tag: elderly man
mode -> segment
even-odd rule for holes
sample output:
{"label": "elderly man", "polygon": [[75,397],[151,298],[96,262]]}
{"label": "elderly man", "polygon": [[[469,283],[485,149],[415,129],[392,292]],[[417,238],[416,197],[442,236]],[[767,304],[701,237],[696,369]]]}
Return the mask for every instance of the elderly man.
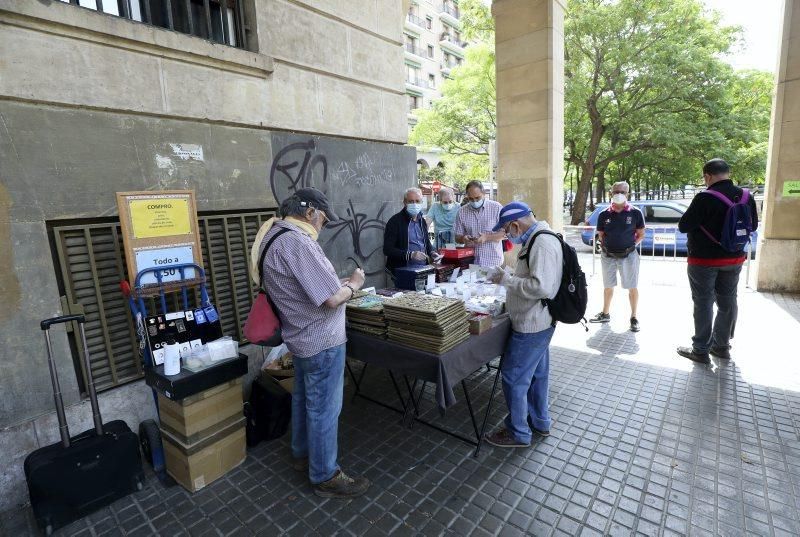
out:
{"label": "elderly man", "polygon": [[475,247],[475,264],[485,267],[500,266],[503,262],[503,254],[502,241],[505,237],[502,231],[493,231],[497,223],[502,205],[494,200],[485,200],[483,184],[479,181],[470,181],[465,188],[467,204],[461,207],[456,217],[454,228],[457,242]]}
{"label": "elderly man", "polygon": [[443,248],[448,243],[453,243],[455,238],[453,234],[453,229],[455,221],[459,208],[454,199],[454,193],[452,189],[448,187],[442,187],[439,192],[439,202],[434,204],[429,210],[427,216],[434,225],[437,249]]}
{"label": "elderly man", "polygon": [[600,213],[597,222],[597,231],[601,247],[601,262],[604,286],[604,297],[603,310],[589,321],[593,323],[610,323],[610,305],[617,282],[617,274],[619,274],[622,287],[628,290],[631,311],[630,320],[630,331],[637,332],[641,329],[637,316],[638,294],[638,283],[640,260],[636,247],[645,236],[645,220],[641,211],[627,202],[629,187],[628,182],[617,182],[612,187],[612,202],[608,209]]}
{"label": "elderly man", "polygon": [[327,221],[338,221],[323,192],[310,188],[299,190],[282,203],[280,210],[283,220],[276,221],[264,237],[261,248],[267,248],[261,270],[263,285],[275,305],[282,327],[282,336],[288,348],[294,355],[295,378],[292,399],[292,438],[291,445],[294,469],[307,471],[316,496],[332,498],[347,498],[362,495],[370,485],[365,477],[348,477],[337,464],[337,442],[338,420],[342,405],[346,334],[345,329],[345,304],[364,283],[364,272],[358,268],[343,285],[317,241],[318,235]]}
{"label": "elderly man", "polygon": [[432,261],[438,260],[441,256],[435,252],[428,238],[428,228],[425,219],[421,213],[422,209],[422,191],[418,188],[408,188],[404,195],[404,206],[402,210],[390,218],[385,227],[383,251],[387,258],[386,265],[387,269],[392,270],[399,267],[410,266],[423,266]]}
{"label": "elderly man", "polygon": [[505,427],[486,437],[487,442],[499,448],[529,447],[534,433],[544,437],[549,436],[551,423],[548,406],[549,360],[549,345],[555,330],[553,319],[542,300],[554,298],[559,290],[563,269],[563,256],[561,242],[546,222],[536,220],[530,208],[523,202],[512,202],[502,208],[494,231],[502,230],[513,243],[522,245],[513,274],[497,266],[489,279],[507,288],[506,305],[512,324],[512,331],[500,367],[503,389],[509,413],[505,421]]}

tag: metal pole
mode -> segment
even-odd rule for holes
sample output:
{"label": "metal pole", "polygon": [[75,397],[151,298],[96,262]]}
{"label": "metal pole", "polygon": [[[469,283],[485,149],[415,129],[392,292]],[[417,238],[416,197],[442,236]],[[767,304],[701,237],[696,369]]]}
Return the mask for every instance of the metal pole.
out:
{"label": "metal pole", "polygon": [[83,356],[88,383],[87,389],[89,390],[90,402],[92,408],[93,418],[95,429],[98,435],[103,435],[102,423],[94,380],[92,374],[88,346],[85,334],[84,323],[80,322],[79,325],[80,336],[84,351]]}
{"label": "metal pole", "polygon": [[64,448],[70,448],[70,442],[69,431],[65,414],[61,390],[55,365],[52,356],[52,346],[48,329],[44,333],[48,355],[48,361],[53,389],[60,434]]}

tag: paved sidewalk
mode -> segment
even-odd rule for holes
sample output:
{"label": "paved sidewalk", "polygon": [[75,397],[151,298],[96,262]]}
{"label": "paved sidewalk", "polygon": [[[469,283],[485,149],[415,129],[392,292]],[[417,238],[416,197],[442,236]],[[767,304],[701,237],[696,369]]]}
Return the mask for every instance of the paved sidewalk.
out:
{"label": "paved sidewalk", "polygon": [[[627,298],[618,292],[612,310],[612,323],[585,331],[577,326],[558,327],[552,352],[551,409],[555,422],[552,436],[522,450],[502,450],[487,445],[477,460],[468,445],[417,423],[411,431],[401,428],[398,415],[361,399],[352,405],[346,395],[340,429],[341,462],[346,471],[363,472],[374,481],[367,496],[349,502],[314,498],[305,478],[287,466],[288,438],[256,447],[242,467],[193,496],[178,487],[165,489],[150,475],[146,489],[64,529],[59,535],[476,535],[799,535],[800,527],[800,365],[796,336],[800,331],[800,296],[758,294],[741,287],[740,314],[732,360],[702,367],[675,356],[674,347],[690,343],[692,319],[684,261],[645,260],[642,264],[640,334],[627,332]],[[0,523],[0,535],[23,536],[33,532],[28,511],[5,516]],[[474,387],[476,413],[485,409],[492,378],[482,370],[467,380]],[[440,423],[469,435],[471,428],[462,399]],[[375,369],[367,374],[366,392],[378,397],[393,393],[387,376]],[[590,315],[599,311],[602,283],[595,277],[591,283]],[[491,422],[498,425],[503,417],[502,396],[498,395]],[[430,389],[424,401],[429,419],[438,419]]]}

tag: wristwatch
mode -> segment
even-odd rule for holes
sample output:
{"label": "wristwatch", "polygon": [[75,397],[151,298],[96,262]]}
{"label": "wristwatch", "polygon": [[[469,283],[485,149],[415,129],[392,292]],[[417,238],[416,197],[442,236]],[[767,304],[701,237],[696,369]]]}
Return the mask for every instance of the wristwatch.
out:
{"label": "wristwatch", "polygon": [[351,299],[354,297],[355,289],[348,283],[344,284],[344,286],[345,287],[347,287],[351,292],[350,300]]}

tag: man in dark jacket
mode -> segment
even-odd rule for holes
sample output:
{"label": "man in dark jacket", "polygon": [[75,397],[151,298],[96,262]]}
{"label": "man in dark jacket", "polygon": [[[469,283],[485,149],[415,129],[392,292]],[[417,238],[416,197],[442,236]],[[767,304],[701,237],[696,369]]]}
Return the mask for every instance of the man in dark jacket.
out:
{"label": "man in dark jacket", "polygon": [[404,209],[391,217],[385,226],[383,251],[387,258],[386,265],[387,269],[392,270],[398,267],[411,266],[423,266],[441,257],[434,251],[428,236],[427,224],[422,214],[422,194],[420,188],[409,188],[404,194]]}
{"label": "man in dark jacket", "polygon": [[[695,196],[679,223],[679,231],[688,234],[688,273],[694,306],[694,317],[695,333],[692,339],[692,347],[678,347],[678,354],[693,361],[706,364],[710,363],[709,353],[719,358],[730,359],[730,344],[737,316],[737,289],[740,272],[746,257],[744,250],[733,252],[725,250],[720,243],[729,206],[713,195],[701,192]],[[730,167],[723,159],[712,159],[703,166],[703,177],[708,190],[719,192],[735,204],[745,193],[730,180]],[[750,209],[753,231],[758,227],[758,218],[755,203],[751,194],[747,203]],[[714,302],[717,306],[716,320],[713,313]]]}

